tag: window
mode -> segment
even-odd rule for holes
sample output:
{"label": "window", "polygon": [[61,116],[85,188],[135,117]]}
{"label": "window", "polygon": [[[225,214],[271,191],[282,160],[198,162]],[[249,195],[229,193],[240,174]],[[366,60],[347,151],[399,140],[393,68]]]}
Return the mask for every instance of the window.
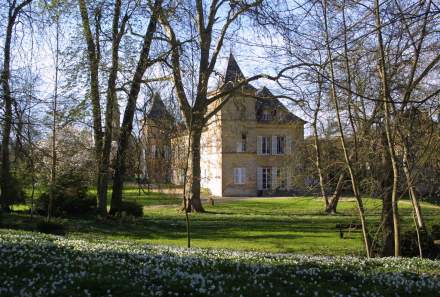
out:
{"label": "window", "polygon": [[271,189],[271,178],[272,180],[271,168],[269,167],[265,167],[267,168],[262,168],[262,188],[263,190],[267,190]]}
{"label": "window", "polygon": [[156,145],[151,145],[151,155],[153,159],[157,157],[157,150]]}
{"label": "window", "polygon": [[183,185],[185,182],[185,176],[186,172],[185,169],[180,169],[179,172],[179,180],[181,185]]}
{"label": "window", "polygon": [[277,185],[279,189],[286,189],[287,181],[286,169],[284,168],[277,168]]}
{"label": "window", "polygon": [[269,111],[265,110],[262,112],[262,119],[263,121],[267,121],[271,120],[271,115]]}
{"label": "window", "polygon": [[246,152],[247,146],[247,137],[246,133],[242,133],[241,138],[239,142],[237,142],[237,152]]}
{"label": "window", "polygon": [[245,184],[246,173],[246,169],[244,168],[234,168],[234,184]]}
{"label": "window", "polygon": [[242,152],[246,152],[247,140],[247,135],[244,133],[242,133],[241,142],[242,148]]}
{"label": "window", "polygon": [[283,136],[277,136],[276,139],[276,154],[284,154],[285,152],[285,137]]}
{"label": "window", "polygon": [[266,155],[271,153],[271,140],[269,136],[263,136],[261,140],[261,150],[262,154]]}
{"label": "window", "polygon": [[170,160],[171,158],[171,150],[169,146],[167,145],[166,144],[163,148],[164,152],[164,157],[166,160]]}

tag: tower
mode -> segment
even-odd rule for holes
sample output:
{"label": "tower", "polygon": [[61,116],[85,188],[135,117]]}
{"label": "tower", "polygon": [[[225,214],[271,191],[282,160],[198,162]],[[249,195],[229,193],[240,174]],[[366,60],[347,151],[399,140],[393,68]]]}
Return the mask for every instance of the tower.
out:
{"label": "tower", "polygon": [[166,183],[170,181],[171,163],[171,135],[174,125],[174,118],[167,109],[161,98],[159,93],[153,93],[151,107],[146,115],[142,124],[143,137],[142,141],[144,146],[145,166],[144,172],[149,182],[158,183]]}

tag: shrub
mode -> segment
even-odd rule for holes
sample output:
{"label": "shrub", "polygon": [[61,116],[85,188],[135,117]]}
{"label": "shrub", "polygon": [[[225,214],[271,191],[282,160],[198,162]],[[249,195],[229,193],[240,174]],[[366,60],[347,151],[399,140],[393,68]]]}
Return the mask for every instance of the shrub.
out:
{"label": "shrub", "polygon": [[36,227],[39,232],[50,234],[59,235],[65,235],[66,233],[66,228],[64,224],[62,222],[58,221],[42,221],[38,222]]}
{"label": "shrub", "polygon": [[[421,230],[420,233],[420,237],[422,248],[422,253],[424,258],[428,258],[435,259],[440,258],[440,247],[434,243],[434,240],[440,239],[440,225],[433,225],[430,230],[432,232],[428,232]],[[417,237],[417,233],[414,229],[407,231],[401,233],[400,243],[401,247],[401,252],[402,256],[407,257],[419,257],[419,249]],[[373,248],[373,253],[378,255],[382,255],[383,244],[382,240],[377,240]]]}
{"label": "shrub", "polygon": [[440,240],[440,225],[432,225],[431,229],[431,233],[432,237],[436,240]]}
{"label": "shrub", "polygon": [[[87,193],[87,189],[86,182],[82,179],[81,175],[72,172],[68,172],[58,177],[57,181],[53,189],[53,216],[59,216],[64,214],[73,215],[79,215],[93,212],[96,208],[96,196]],[[37,205],[37,212],[40,214],[47,214],[47,210],[49,202],[49,192],[45,192],[40,195]]]}
{"label": "shrub", "polygon": [[143,206],[138,203],[131,201],[124,201],[121,203],[121,207],[120,209],[121,213],[125,211],[126,215],[130,215],[136,217],[142,217],[143,215]]}
{"label": "shrub", "polygon": [[8,205],[17,204],[22,204],[26,203],[26,194],[24,190],[25,187],[22,181],[16,177],[15,176],[11,176],[11,181],[9,185],[8,183],[9,193],[12,195],[5,198]]}
{"label": "shrub", "polygon": [[[401,248],[403,256],[415,257],[419,256],[419,248],[417,238],[417,234],[415,230],[405,231],[407,232],[402,233],[401,238]],[[434,244],[433,233],[428,233],[425,231],[420,231],[420,239],[422,247],[422,251],[423,257],[430,258],[437,258],[440,256],[440,252],[439,247]]]}

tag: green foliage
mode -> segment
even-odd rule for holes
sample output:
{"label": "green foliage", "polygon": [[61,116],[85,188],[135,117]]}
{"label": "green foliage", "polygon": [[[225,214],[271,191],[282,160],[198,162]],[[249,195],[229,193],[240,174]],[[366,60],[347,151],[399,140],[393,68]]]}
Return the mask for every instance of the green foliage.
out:
{"label": "green foliage", "polygon": [[26,199],[26,193],[24,189],[25,188],[21,180],[14,176],[11,176],[11,182],[9,186],[11,188],[9,192],[15,194],[11,197],[8,197],[9,203],[12,204],[16,204],[25,203]]}
{"label": "green foliage", "polygon": [[[402,256],[415,257],[419,256],[419,248],[417,238],[417,234],[415,230],[405,231],[401,236],[401,242]],[[434,234],[422,231],[420,233],[420,238],[422,249],[423,257],[430,258],[440,258],[440,251],[439,246],[435,245],[433,235]]]}
{"label": "green foliage", "polygon": [[136,202],[132,201],[123,201],[121,205],[121,212],[125,212],[126,215],[128,215],[136,217],[142,217],[143,215],[143,206],[140,204]]}
{"label": "green foliage", "polygon": [[[96,207],[96,196],[88,193],[87,184],[82,175],[74,172],[68,172],[59,176],[53,189],[53,215],[60,216],[65,214],[70,215],[80,215],[90,213],[94,211]],[[47,212],[49,201],[49,192],[43,192],[38,200],[37,211],[40,214],[46,214]]]}
{"label": "green foliage", "polygon": [[439,196],[436,196],[422,199],[422,201],[427,201],[425,202],[431,203],[437,205],[439,205],[440,207],[440,194],[439,192]]}
{"label": "green foliage", "polygon": [[60,221],[48,221],[42,220],[44,221],[39,221],[36,226],[37,231],[40,232],[48,234],[61,235],[65,235],[66,233],[66,229],[67,229],[64,223]]}
{"label": "green foliage", "polygon": [[439,240],[440,240],[440,225],[434,224],[436,225],[432,225],[431,230],[431,234],[434,239]]}

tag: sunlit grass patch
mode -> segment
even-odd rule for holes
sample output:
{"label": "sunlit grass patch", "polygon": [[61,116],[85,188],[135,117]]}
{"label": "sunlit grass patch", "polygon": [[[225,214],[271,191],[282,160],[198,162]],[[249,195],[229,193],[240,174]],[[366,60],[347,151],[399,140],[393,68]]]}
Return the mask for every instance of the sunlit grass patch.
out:
{"label": "sunlit grass patch", "polygon": [[[337,215],[325,215],[323,199],[311,197],[290,197],[274,198],[270,197],[240,200],[226,200],[216,199],[214,206],[208,203],[204,205],[207,213],[190,213],[192,246],[210,248],[223,248],[250,251],[304,253],[316,255],[353,255],[357,256],[365,254],[359,229],[346,229],[341,239],[337,224],[359,224],[355,200],[351,198],[343,198],[340,202]],[[187,246],[185,215],[181,210],[181,198],[164,193],[147,192],[140,195],[135,187],[128,187],[124,193],[124,200],[129,201],[137,201],[144,206],[144,217],[125,220],[112,219],[100,220],[93,215],[71,218],[66,218],[67,233],[70,238],[108,240],[121,240],[140,243],[159,244],[169,244],[177,246]],[[37,220],[45,218],[36,217],[33,222],[28,215],[20,214],[4,215],[2,228],[33,230]],[[366,198],[367,222],[372,232],[376,232],[380,222],[381,200]],[[409,201],[404,200],[399,203],[402,222],[402,232],[414,229],[411,205]],[[440,207],[422,202],[422,209],[429,229],[433,224],[440,224]]]}

